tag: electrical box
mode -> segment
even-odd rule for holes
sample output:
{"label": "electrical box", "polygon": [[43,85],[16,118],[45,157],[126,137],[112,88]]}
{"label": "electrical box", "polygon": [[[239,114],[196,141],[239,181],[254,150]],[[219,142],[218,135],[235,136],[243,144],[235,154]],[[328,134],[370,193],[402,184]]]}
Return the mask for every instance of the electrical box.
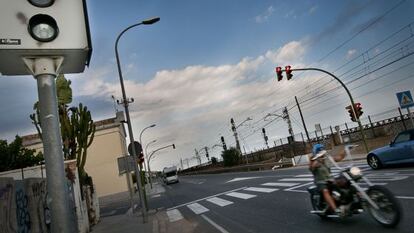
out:
{"label": "electrical box", "polygon": [[31,75],[31,73],[26,67],[23,58],[49,57],[54,58],[63,57],[63,63],[59,73],[79,73],[84,71],[86,65],[88,65],[91,57],[92,48],[85,0],[0,0],[0,74],[5,75]]}

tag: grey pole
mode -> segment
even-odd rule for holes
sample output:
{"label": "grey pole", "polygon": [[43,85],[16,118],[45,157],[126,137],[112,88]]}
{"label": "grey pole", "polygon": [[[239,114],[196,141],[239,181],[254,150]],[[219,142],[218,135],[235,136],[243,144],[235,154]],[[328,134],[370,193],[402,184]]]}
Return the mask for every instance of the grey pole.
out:
{"label": "grey pole", "polygon": [[398,108],[399,113],[401,118],[402,123],[403,123],[404,130],[407,130],[407,127],[404,120],[404,117],[401,111],[401,108]]}
{"label": "grey pole", "polygon": [[37,81],[39,102],[40,120],[42,127],[42,137],[46,169],[47,187],[48,195],[50,199],[51,217],[51,232],[71,233],[75,232],[75,226],[70,222],[74,219],[73,212],[71,215],[71,209],[69,203],[69,192],[66,179],[64,166],[62,146],[58,110],[55,80],[56,76],[55,66],[53,60],[49,58],[40,58],[35,60],[35,70],[34,74]]}
{"label": "grey pole", "polygon": [[[172,145],[165,146],[157,149],[152,152],[151,153],[149,156],[148,160],[147,161],[147,166],[149,173],[151,173],[150,166],[150,161],[153,156],[155,153],[155,152],[159,151],[163,149],[165,149],[169,147],[173,147],[174,150],[175,148],[175,144],[170,144]],[[152,180],[151,176],[149,176],[150,186],[152,189]]]}
{"label": "grey pole", "polygon": [[[134,139],[129,111],[129,101],[126,96],[123,79],[118,50],[118,43],[120,38],[125,32],[134,27],[138,26],[142,24],[147,25],[152,24],[159,21],[159,18],[155,18],[147,20],[134,24],[124,29],[118,36],[115,43],[115,51],[118,71],[120,82],[122,94],[122,99],[123,97],[122,104],[124,105],[126,118],[127,122],[129,139],[131,144],[134,144]],[[136,166],[138,164],[137,159],[137,155],[135,150],[135,146],[131,146],[132,150],[132,154],[135,166],[135,173],[137,181],[138,190],[139,192],[142,209],[143,222],[146,223],[147,221],[147,207],[143,197],[144,197],[145,193],[143,189],[144,185],[142,184],[142,180],[140,177],[140,171],[141,169]]]}

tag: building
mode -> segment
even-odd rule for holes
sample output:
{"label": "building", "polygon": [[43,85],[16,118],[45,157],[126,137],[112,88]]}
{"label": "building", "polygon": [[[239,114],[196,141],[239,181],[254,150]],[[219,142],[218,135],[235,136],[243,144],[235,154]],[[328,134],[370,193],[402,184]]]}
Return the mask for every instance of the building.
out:
{"label": "building", "polygon": [[[123,112],[117,112],[116,117],[95,122],[96,130],[93,142],[89,148],[85,168],[86,172],[92,177],[99,198],[102,197],[122,192],[128,191],[127,179],[126,176],[119,176],[117,161],[117,158],[122,156],[127,155],[126,140],[126,132],[123,124],[124,118]],[[38,151],[43,151],[43,146],[38,134],[23,136],[23,146],[30,149],[34,149]]]}

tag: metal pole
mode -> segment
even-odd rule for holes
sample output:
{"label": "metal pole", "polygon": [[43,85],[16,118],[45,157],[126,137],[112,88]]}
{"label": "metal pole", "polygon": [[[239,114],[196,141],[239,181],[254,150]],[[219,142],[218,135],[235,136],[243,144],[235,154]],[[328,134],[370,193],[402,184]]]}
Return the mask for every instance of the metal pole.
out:
{"label": "metal pole", "polygon": [[231,118],[232,131],[233,131],[236,143],[236,148],[240,153],[241,151],[240,144],[238,138],[238,136],[234,120],[235,119]]}
{"label": "metal pole", "polygon": [[[118,43],[121,36],[129,29],[142,24],[143,23],[138,23],[128,27],[121,32],[118,36],[116,40],[115,47],[115,51],[118,71],[120,82],[122,94],[122,104],[124,105],[126,118],[128,129],[128,133],[131,145],[134,145],[134,139],[131,121],[129,111],[129,102],[127,99],[125,90],[124,85],[122,73],[118,51]],[[135,150],[135,146],[131,146],[132,150],[131,156],[133,156],[135,172],[140,199],[143,222],[146,223],[147,221],[147,207],[143,197],[144,197],[145,193],[144,186],[140,177],[140,172],[141,168],[138,168],[137,155]]]}
{"label": "metal pole", "polygon": [[404,117],[401,111],[401,108],[398,108],[399,113],[401,118],[401,120],[403,124],[404,130],[407,130],[407,127],[405,123]]}
{"label": "metal pole", "polygon": [[407,107],[407,111],[411,121],[411,128],[414,128],[414,122],[413,117],[410,111],[410,109],[411,108]]}
{"label": "metal pole", "polygon": [[376,137],[375,133],[374,126],[373,124],[370,116],[368,116],[368,118],[372,132],[373,136],[374,139]]}
{"label": "metal pole", "polygon": [[42,127],[42,137],[45,161],[48,195],[51,201],[50,205],[51,211],[51,232],[71,233],[75,232],[75,226],[71,222],[74,218],[73,208],[70,208],[69,201],[69,191],[65,174],[59,119],[57,102],[57,98],[55,81],[56,75],[55,66],[53,59],[43,58],[35,59],[35,77],[37,81],[39,102],[40,120]]}
{"label": "metal pole", "polygon": [[354,107],[355,105],[354,100],[350,92],[343,82],[337,77],[331,73],[325,70],[317,68],[302,68],[298,69],[290,69],[293,71],[303,71],[310,70],[319,71],[324,73],[327,74],[335,79],[340,83],[347,93],[349,98],[351,102],[351,107],[353,112],[356,117],[359,127],[363,142],[364,142],[364,146],[367,153],[369,152],[368,146],[366,140],[363,127],[361,122],[359,116],[356,115],[356,112]]}
{"label": "metal pole", "polygon": [[310,142],[310,139],[309,134],[307,129],[306,124],[304,120],[304,118],[301,110],[300,105],[296,96],[295,95],[295,100],[300,114],[303,126],[304,126],[304,128],[307,138],[308,142]]}

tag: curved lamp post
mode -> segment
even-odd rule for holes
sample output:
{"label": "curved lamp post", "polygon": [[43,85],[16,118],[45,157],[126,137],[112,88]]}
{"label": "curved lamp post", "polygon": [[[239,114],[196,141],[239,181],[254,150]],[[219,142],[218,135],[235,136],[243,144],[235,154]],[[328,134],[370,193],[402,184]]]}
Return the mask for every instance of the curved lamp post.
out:
{"label": "curved lamp post", "polygon": [[[134,143],[134,138],[132,128],[129,111],[129,104],[133,100],[127,99],[124,85],[122,73],[119,56],[118,49],[118,43],[120,38],[125,32],[134,27],[141,25],[149,25],[157,22],[161,19],[157,17],[158,18],[154,18],[142,21],[142,22],[134,24],[124,29],[118,36],[115,43],[115,52],[120,83],[121,87],[122,94],[122,98],[121,104],[124,106],[125,110],[126,119],[128,128],[128,132],[131,143]],[[143,189],[145,187],[142,183],[142,179],[140,179],[140,169],[135,166],[135,174],[137,179],[137,183],[139,192],[142,209],[143,223],[147,222],[147,207],[143,197],[144,197],[145,193]],[[136,147],[132,146],[132,152],[131,156],[133,156],[134,160],[134,164],[137,164],[137,158],[135,148]]]}
{"label": "curved lamp post", "polygon": [[152,157],[155,153],[155,152],[165,149],[169,147],[173,147],[174,150],[175,148],[175,144],[172,144],[167,146],[161,147],[157,149],[150,153],[149,157],[147,161],[147,166],[149,174],[150,187],[152,188],[151,170],[150,169],[150,161]]}
{"label": "curved lamp post", "polygon": [[[148,146],[156,142],[158,140],[154,140],[150,142],[145,146],[145,148],[144,152],[145,152],[144,156],[145,160],[143,161],[146,161],[148,158],[147,150]],[[145,162],[144,162],[145,168],[145,169],[148,173],[148,167],[147,167]]]}

